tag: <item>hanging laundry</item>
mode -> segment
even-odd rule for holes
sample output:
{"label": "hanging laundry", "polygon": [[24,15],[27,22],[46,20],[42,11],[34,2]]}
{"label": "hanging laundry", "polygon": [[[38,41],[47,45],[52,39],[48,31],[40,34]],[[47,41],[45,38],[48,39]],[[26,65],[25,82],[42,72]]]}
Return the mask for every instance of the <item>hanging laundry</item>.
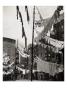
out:
{"label": "hanging laundry", "polygon": [[25,40],[25,48],[27,48],[27,40],[24,28],[23,24],[23,20],[22,15],[20,11],[18,6],[16,7],[17,9],[17,18],[18,20],[18,16],[19,16],[22,27],[22,39],[24,36]]}
{"label": "hanging laundry", "polygon": [[22,38],[25,37],[25,33],[23,25],[22,26]]}
{"label": "hanging laundry", "polygon": [[17,12],[17,19],[18,21],[19,10],[19,6],[16,6]]}
{"label": "hanging laundry", "polygon": [[19,14],[20,20],[23,26],[23,22],[21,12],[19,10]]}
{"label": "hanging laundry", "polygon": [[19,10],[19,6],[15,7],[17,8],[17,20],[19,15],[19,17],[22,25],[22,39],[24,35],[25,37],[25,33],[23,25],[22,15],[20,11]]}
{"label": "hanging laundry", "polygon": [[28,8],[29,7],[25,6],[25,10],[27,14],[27,20],[29,23],[30,18],[29,17]]}

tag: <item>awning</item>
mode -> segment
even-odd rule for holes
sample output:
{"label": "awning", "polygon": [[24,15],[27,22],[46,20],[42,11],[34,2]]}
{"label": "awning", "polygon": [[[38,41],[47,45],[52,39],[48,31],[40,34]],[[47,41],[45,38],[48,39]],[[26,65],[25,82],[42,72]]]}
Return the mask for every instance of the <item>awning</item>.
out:
{"label": "awning", "polygon": [[47,36],[44,37],[48,42],[49,43],[54,46],[58,48],[62,48],[61,49],[64,47],[64,41],[60,41],[49,37]]}
{"label": "awning", "polygon": [[38,57],[37,58],[37,70],[41,71],[42,72],[48,73],[53,76],[57,73],[62,72],[63,72],[63,68],[64,70],[63,65],[50,62],[49,62],[42,60]]}

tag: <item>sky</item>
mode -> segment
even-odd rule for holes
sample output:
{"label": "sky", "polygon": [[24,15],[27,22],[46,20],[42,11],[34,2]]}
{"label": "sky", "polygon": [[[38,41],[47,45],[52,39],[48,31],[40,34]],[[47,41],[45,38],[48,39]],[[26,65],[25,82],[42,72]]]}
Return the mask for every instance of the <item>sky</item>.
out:
{"label": "sky", "polygon": [[[14,6],[4,6],[3,9],[3,36],[9,38],[11,38],[19,41],[17,42],[24,47],[25,43],[24,45],[25,41],[24,43],[24,37],[22,40],[22,29],[20,21],[20,20],[21,19],[17,20],[17,16],[16,7]],[[30,19],[29,23],[27,22],[27,18],[25,10],[25,8],[23,5],[21,8],[20,6],[20,10],[21,12],[23,17],[24,27],[27,38],[27,45],[29,45],[32,41],[32,35],[33,21],[33,6],[28,6],[28,10]],[[41,16],[42,14],[43,19],[45,19],[52,16],[57,7],[55,6],[38,6],[38,11],[39,9]],[[35,19],[39,20],[40,19],[39,16],[38,12],[36,10],[36,14],[35,17],[36,15]],[[43,29],[41,26],[42,30],[43,30]],[[37,36],[36,34],[35,36]]]}

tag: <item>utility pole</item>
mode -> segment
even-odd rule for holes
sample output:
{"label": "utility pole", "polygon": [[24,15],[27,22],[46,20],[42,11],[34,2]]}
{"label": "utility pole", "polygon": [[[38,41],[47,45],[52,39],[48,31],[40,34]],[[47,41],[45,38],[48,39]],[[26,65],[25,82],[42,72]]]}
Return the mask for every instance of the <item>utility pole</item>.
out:
{"label": "utility pole", "polygon": [[33,62],[34,58],[33,51],[33,47],[34,35],[34,26],[35,14],[35,7],[34,5],[33,12],[33,25],[32,38],[32,49],[31,62],[31,82],[33,78],[32,75],[33,77]]}

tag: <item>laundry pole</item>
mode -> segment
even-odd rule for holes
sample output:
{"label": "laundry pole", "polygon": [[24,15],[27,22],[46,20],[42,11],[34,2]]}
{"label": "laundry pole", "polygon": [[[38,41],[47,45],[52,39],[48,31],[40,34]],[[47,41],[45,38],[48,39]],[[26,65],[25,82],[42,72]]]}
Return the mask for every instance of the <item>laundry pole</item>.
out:
{"label": "laundry pole", "polygon": [[33,53],[34,55],[33,51],[33,47],[34,35],[34,27],[35,15],[35,5],[33,8],[33,24],[32,37],[32,49],[31,62],[31,82],[33,79],[32,75],[33,77],[33,62],[34,58],[33,55],[34,57]]}

